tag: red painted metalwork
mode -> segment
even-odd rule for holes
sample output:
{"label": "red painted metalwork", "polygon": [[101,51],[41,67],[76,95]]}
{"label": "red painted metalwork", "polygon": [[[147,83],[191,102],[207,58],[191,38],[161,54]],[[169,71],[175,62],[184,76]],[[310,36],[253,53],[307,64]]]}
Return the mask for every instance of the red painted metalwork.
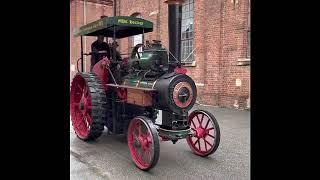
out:
{"label": "red painted metalwork", "polygon": [[[189,106],[191,104],[193,96],[193,91],[190,84],[186,82],[179,82],[174,88],[173,95],[173,99],[176,105],[181,108],[185,108]],[[179,90],[183,88],[187,88],[189,92],[190,93],[188,98],[186,102],[181,102],[178,97],[179,95]]]}
{"label": "red painted metalwork", "polygon": [[177,67],[176,69],[175,67],[175,72],[177,73],[186,74],[187,73],[187,69],[183,68],[181,68]]}
{"label": "red painted metalwork", "polygon": [[89,135],[90,127],[93,121],[92,119],[91,112],[91,98],[88,87],[85,80],[82,76],[78,74],[74,78],[70,94],[70,103],[71,117],[75,132],[80,138],[84,139]]}
{"label": "red painted metalwork", "polygon": [[106,84],[110,83],[109,82],[109,73],[107,68],[109,67],[110,61],[106,56],[105,58],[104,58],[94,65],[93,70],[92,70],[98,77],[101,81],[106,92],[108,90],[108,86]]}
{"label": "red painted metalwork", "polygon": [[195,111],[190,114],[188,121],[192,130],[196,132],[194,137],[187,137],[187,142],[193,152],[198,155],[202,156],[206,156],[212,153],[213,150],[216,144],[216,135],[214,123],[210,116],[205,113],[201,111]]}
{"label": "red painted metalwork", "polygon": [[117,95],[120,99],[122,102],[126,102],[127,98],[127,89],[123,88],[117,88]]}
{"label": "red painted metalwork", "polygon": [[138,118],[134,118],[130,124],[128,130],[128,144],[131,155],[133,160],[137,166],[141,169],[148,169],[152,164],[154,154],[153,151],[154,147],[153,143],[153,139],[151,134],[151,130],[149,128],[145,123],[145,122]]}
{"label": "red painted metalwork", "polygon": [[126,57],[122,59],[122,64],[123,68],[124,68],[128,67],[129,63],[129,59],[130,58]]}

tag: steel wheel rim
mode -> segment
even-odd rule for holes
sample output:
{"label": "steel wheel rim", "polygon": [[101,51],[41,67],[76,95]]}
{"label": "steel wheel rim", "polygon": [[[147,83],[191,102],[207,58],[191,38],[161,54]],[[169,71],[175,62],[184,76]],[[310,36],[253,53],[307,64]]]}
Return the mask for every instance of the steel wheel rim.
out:
{"label": "steel wheel rim", "polygon": [[138,167],[142,169],[148,169],[152,164],[154,156],[154,144],[152,135],[151,131],[147,125],[143,120],[136,118],[135,117],[130,124],[128,130],[128,144],[131,155],[133,160]]}
{"label": "steel wheel rim", "polygon": [[86,138],[89,134],[90,128],[93,121],[92,119],[91,112],[92,105],[90,91],[87,84],[85,80],[82,76],[78,75],[74,78],[74,79],[72,83],[70,97],[70,102],[71,118],[75,132],[81,138]]}
{"label": "steel wheel rim", "polygon": [[192,130],[195,131],[195,136],[191,137],[187,137],[187,142],[194,153],[201,156],[206,156],[210,154],[214,149],[217,143],[216,144],[217,134],[217,127],[216,127],[214,122],[210,116],[207,113],[200,111],[196,112],[194,112],[190,114],[188,121],[189,124]]}

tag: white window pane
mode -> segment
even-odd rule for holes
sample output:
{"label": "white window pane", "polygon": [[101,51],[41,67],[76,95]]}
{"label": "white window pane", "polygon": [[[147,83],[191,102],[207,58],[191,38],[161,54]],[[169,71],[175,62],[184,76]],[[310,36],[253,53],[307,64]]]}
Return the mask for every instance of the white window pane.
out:
{"label": "white window pane", "polygon": [[187,19],[186,20],[186,24],[188,27],[191,23],[192,25],[192,20],[194,19],[189,19],[191,18]]}
{"label": "white window pane", "polygon": [[186,5],[185,7],[185,11],[189,11],[189,5]]}
{"label": "white window pane", "polygon": [[186,24],[186,20],[184,18],[182,21],[182,26],[185,26]]}
{"label": "white window pane", "polygon": [[[188,62],[192,62],[194,58],[192,53],[191,55],[191,53],[193,49],[193,40],[194,32],[193,34],[194,29],[193,25],[194,19],[194,0],[185,0],[185,1],[182,8],[182,19],[181,45],[181,55],[182,59],[188,61]],[[188,59],[185,58],[189,57],[188,58]]]}

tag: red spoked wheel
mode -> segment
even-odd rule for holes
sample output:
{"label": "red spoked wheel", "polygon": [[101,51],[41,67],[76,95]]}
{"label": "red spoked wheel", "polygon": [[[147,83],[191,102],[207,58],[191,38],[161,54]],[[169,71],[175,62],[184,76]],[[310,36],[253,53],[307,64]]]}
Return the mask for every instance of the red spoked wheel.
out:
{"label": "red spoked wheel", "polygon": [[217,149],[219,145],[220,141],[220,129],[217,121],[211,113],[207,111],[203,110],[195,110],[189,115],[188,120],[189,125],[194,132],[195,132],[195,136],[190,136],[186,138],[188,144],[193,152],[198,155],[204,157],[214,153]]}
{"label": "red spoked wheel", "polygon": [[148,170],[154,167],[157,163],[159,158],[160,148],[159,141],[156,128],[150,119],[144,116],[139,116],[131,120],[128,129],[128,133],[127,137],[129,150],[132,158],[137,167],[143,170]]}
{"label": "red spoked wheel", "polygon": [[76,134],[81,139],[86,141],[89,140],[94,140],[100,136],[104,130],[105,118],[106,100],[106,96],[102,85],[98,79],[94,74],[88,73],[79,73],[75,75],[75,76],[71,84],[70,99],[70,108],[72,124]]}

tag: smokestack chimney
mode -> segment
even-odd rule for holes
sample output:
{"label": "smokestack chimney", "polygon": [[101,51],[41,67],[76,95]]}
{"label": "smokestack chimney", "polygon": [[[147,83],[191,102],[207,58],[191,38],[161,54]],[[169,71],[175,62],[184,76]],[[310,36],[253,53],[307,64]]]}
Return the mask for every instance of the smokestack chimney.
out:
{"label": "smokestack chimney", "polygon": [[185,0],[167,0],[164,2],[168,4],[168,22],[169,42],[169,50],[172,54],[169,53],[169,61],[170,65],[169,68],[169,72],[173,72],[176,66],[180,67],[181,65],[181,30],[182,10],[182,5],[184,1]]}

